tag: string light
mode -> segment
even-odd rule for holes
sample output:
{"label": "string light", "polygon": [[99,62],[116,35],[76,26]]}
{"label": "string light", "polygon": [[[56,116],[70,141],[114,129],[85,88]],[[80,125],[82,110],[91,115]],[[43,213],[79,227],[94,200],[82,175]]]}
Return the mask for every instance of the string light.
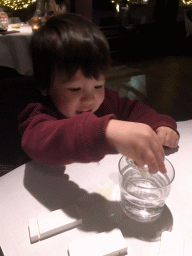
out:
{"label": "string light", "polygon": [[[9,8],[15,10],[26,8],[30,5],[36,2],[38,0],[0,0],[0,6],[8,7]],[[191,5],[192,4],[192,0],[182,0],[183,4],[187,5]],[[120,1],[111,0],[112,3],[118,2]],[[127,0],[128,3],[131,0]]]}
{"label": "string light", "polygon": [[9,8],[13,10],[17,10],[26,8],[30,5],[36,2],[36,0],[0,0],[0,6],[8,7]]}
{"label": "string light", "polygon": [[182,1],[185,5],[189,5],[192,4],[192,0],[182,0]]}

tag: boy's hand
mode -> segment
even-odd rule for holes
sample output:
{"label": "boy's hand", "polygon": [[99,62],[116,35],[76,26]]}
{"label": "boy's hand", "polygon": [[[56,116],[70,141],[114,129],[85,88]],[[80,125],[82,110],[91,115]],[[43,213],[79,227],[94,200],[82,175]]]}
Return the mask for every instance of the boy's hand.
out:
{"label": "boy's hand", "polygon": [[151,127],[145,124],[124,121],[114,120],[110,120],[107,126],[106,131],[106,137],[111,145],[116,148],[118,152],[134,160],[135,164],[140,167],[144,166],[146,164],[148,165],[150,173],[155,173],[159,171],[163,173],[166,173],[164,162],[164,151],[160,140],[157,135],[152,129]]}
{"label": "boy's hand", "polygon": [[176,148],[178,145],[179,139],[179,135],[172,129],[168,127],[163,126],[156,128],[156,133],[161,142],[162,145],[165,146],[169,147],[170,148]]}

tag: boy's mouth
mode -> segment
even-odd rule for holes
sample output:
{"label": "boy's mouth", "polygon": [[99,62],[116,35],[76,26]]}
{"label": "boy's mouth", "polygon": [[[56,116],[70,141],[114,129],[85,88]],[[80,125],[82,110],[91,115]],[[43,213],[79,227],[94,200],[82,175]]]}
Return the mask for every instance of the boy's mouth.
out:
{"label": "boy's mouth", "polygon": [[87,109],[89,110],[86,109],[84,110],[76,111],[76,114],[81,114],[87,112],[92,112],[92,109]]}

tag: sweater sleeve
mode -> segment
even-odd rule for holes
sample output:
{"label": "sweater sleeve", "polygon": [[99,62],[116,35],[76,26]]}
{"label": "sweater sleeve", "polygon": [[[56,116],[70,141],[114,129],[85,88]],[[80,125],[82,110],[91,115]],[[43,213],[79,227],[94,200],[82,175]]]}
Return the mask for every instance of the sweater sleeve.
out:
{"label": "sweater sleeve", "polygon": [[117,153],[110,146],[107,141],[105,135],[106,126],[110,118],[114,118],[114,115],[110,115],[99,117],[91,113],[84,113],[70,118],[66,118],[59,120],[53,116],[50,115],[41,104],[37,103],[38,104],[29,104],[27,108],[23,111],[19,117],[19,131],[22,136],[22,147],[25,152],[30,158],[47,165],[51,165],[53,166],[73,163],[74,162],[83,162],[83,163],[100,160],[107,154]]}
{"label": "sweater sleeve", "polygon": [[153,129],[155,130],[157,128],[161,126],[165,126],[169,127],[173,129],[178,133],[177,129],[177,125],[174,119],[170,116],[157,113],[156,111],[147,105],[142,102],[138,100],[130,100],[130,99],[126,97],[120,98],[117,92],[115,92],[109,89],[106,89],[106,95],[105,100],[103,106],[103,111],[105,111],[105,114],[114,113],[117,118],[117,119],[126,121],[144,123],[148,125]]}

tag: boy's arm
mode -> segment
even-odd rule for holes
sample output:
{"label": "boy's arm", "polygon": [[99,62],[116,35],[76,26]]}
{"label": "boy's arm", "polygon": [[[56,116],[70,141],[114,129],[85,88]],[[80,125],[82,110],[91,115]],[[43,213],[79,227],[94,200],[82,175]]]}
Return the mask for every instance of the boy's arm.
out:
{"label": "boy's arm", "polygon": [[164,153],[155,133],[148,125],[125,121],[113,120],[114,116],[113,115],[109,115],[98,118],[92,113],[85,113],[66,119],[59,120],[54,117],[54,115],[51,116],[41,104],[30,104],[23,112],[20,116],[20,121],[19,130],[22,135],[22,147],[29,157],[41,163],[48,165],[61,165],[76,162],[88,162],[101,160],[106,154],[121,153],[133,159],[138,166],[149,165],[150,172],[157,172],[158,169],[165,173],[163,162]]}
{"label": "boy's arm", "polygon": [[149,125],[155,131],[158,127],[163,126],[169,127],[176,131],[177,131],[177,127],[176,123],[174,119],[167,115],[163,115],[158,113],[153,109],[144,103],[138,100],[133,100],[133,101],[126,97],[122,98],[119,97],[118,93],[106,88],[105,99],[103,106],[103,111],[106,111],[105,114],[112,113],[116,115],[117,119],[126,121],[143,123]]}
{"label": "boy's arm", "polygon": [[177,125],[174,119],[171,117],[167,115],[158,114],[156,111],[145,104],[139,101],[137,101],[128,119],[135,122],[139,122],[144,123],[150,126],[156,133],[162,145],[165,146],[172,148],[176,148],[178,146],[179,138],[179,134],[177,130]]}
{"label": "boy's arm", "polygon": [[177,125],[174,119],[170,116],[157,113],[156,111],[140,101],[133,101],[132,103],[133,105],[132,110],[129,116],[126,120],[135,122],[139,122],[144,123],[148,125],[155,131],[163,146],[167,146],[171,148],[176,148],[178,145],[179,138],[179,134],[177,130]]}
{"label": "boy's arm", "polygon": [[[129,157],[134,159],[138,166],[142,166],[148,163],[153,173],[152,169],[159,169],[160,166],[162,166],[162,162],[156,154],[154,144],[157,139],[161,145],[171,147],[177,147],[179,139],[179,134],[177,130],[177,126],[175,120],[169,116],[165,115],[158,114],[155,110],[151,108],[142,102],[137,100],[132,101],[128,98],[119,98],[118,93],[115,92],[108,89],[106,89],[106,95],[104,105],[104,109],[108,110],[107,106],[111,106],[110,110],[116,115],[118,119],[123,120],[129,122],[115,122],[115,120],[111,120],[108,127],[107,134],[108,137],[114,147],[123,154]],[[127,134],[132,134],[132,137],[125,136],[125,140],[121,139],[124,137],[119,136],[123,132]],[[162,152],[162,146],[160,148],[158,147],[159,152]],[[146,125],[145,127],[144,124],[151,126],[146,129]],[[137,147],[128,147],[132,144]],[[148,137],[144,138],[145,132]],[[119,133],[115,133],[115,129],[117,132],[119,128]],[[124,145],[122,148],[123,142],[124,140]],[[132,129],[131,133],[129,129]],[[144,144],[141,144],[143,140]],[[163,167],[161,167],[163,173]],[[150,132],[150,127],[152,128]]]}
{"label": "boy's arm", "polygon": [[107,106],[111,106],[110,110],[117,116],[117,119],[126,121],[143,123],[149,125],[157,134],[163,146],[167,146],[171,148],[174,148],[178,146],[179,136],[177,129],[177,125],[174,119],[167,115],[163,115],[158,113],[153,109],[148,106],[142,102],[138,100],[131,101],[128,97],[120,98],[118,93],[113,91],[109,89],[106,89],[106,95],[104,105],[104,109],[108,110]]}
{"label": "boy's arm", "polygon": [[106,127],[110,119],[115,117],[113,115],[109,115],[99,118],[91,113],[84,113],[71,118],[59,120],[49,114],[41,104],[30,104],[22,113],[19,118],[19,131],[22,136],[22,148],[30,158],[47,165],[61,165],[76,162],[84,162],[99,161],[107,154],[118,153],[115,149],[110,146],[105,136]]}

